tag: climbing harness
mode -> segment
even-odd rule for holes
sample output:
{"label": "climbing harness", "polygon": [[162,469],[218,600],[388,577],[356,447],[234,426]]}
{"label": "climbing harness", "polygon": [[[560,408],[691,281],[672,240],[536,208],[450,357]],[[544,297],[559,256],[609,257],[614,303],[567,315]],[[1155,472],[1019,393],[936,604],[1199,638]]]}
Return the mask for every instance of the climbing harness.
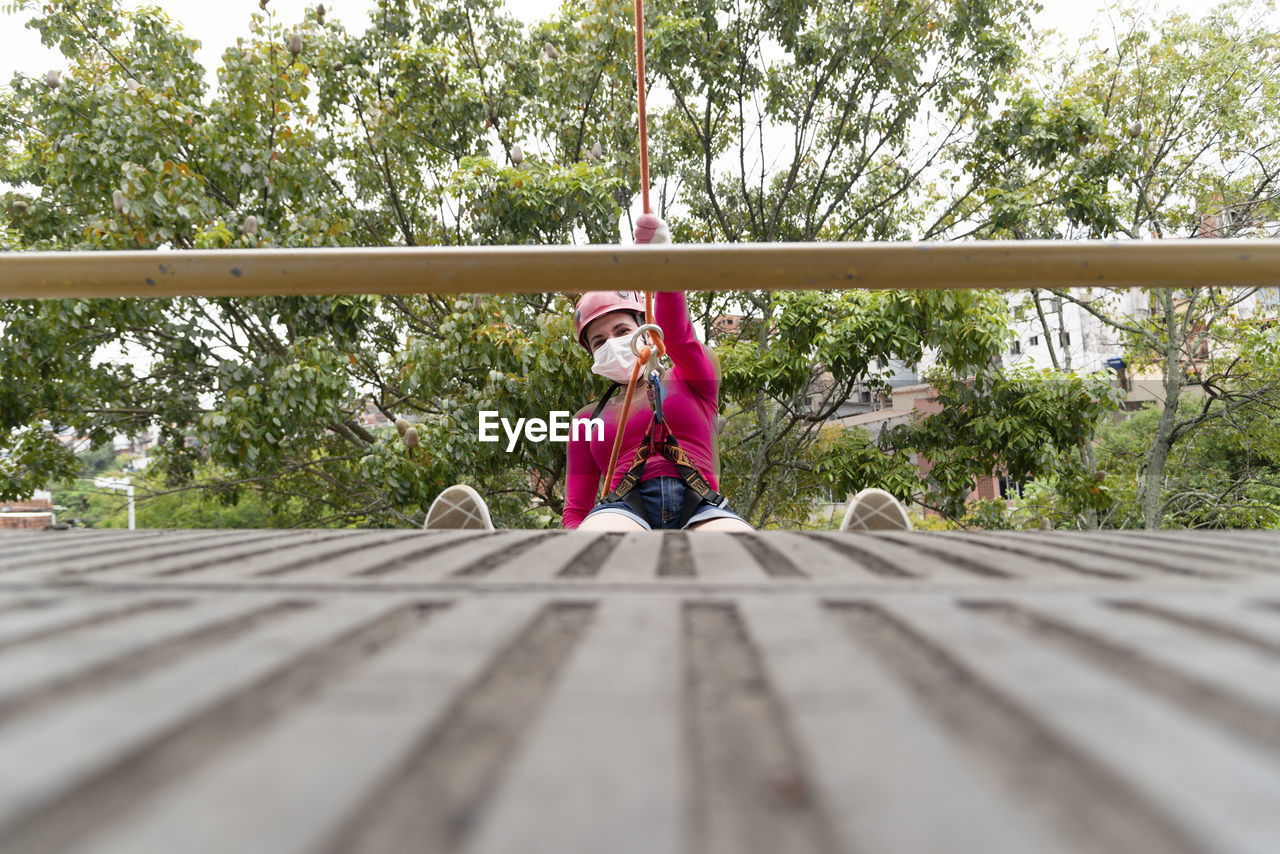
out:
{"label": "climbing harness", "polygon": [[[653,415],[629,469],[616,487],[597,502],[626,502],[642,519],[647,517],[641,498],[635,488],[639,483],[647,460],[656,453],[672,462],[686,488],[677,527],[682,528],[703,503],[726,508],[728,500],[714,490],[668,429],[662,409],[663,386],[660,377],[660,360],[666,353],[662,330],[654,320],[654,291],[645,291],[645,322],[633,333],[630,344],[636,360],[632,368],[609,462],[601,488],[606,490],[613,481],[623,437],[636,387],[643,371],[647,385],[647,396]],[[644,50],[644,21],[643,0],[634,0],[641,195],[644,216],[652,215],[649,190]],[[615,382],[603,396],[592,417],[598,417],[608,400],[622,386]],[[640,338],[648,332],[653,344],[640,344]]]}
{"label": "climbing harness", "polygon": [[[656,453],[669,460],[676,468],[679,477],[686,485],[681,511],[676,527],[681,529],[704,503],[723,508],[728,506],[728,499],[715,491],[668,429],[662,410],[662,398],[664,391],[658,372],[653,370],[647,377],[649,399],[653,414],[649,425],[633,458],[630,468],[614,490],[603,497],[602,502],[625,502],[642,518],[646,518],[646,511],[637,489],[648,459]],[[622,433],[625,422],[619,422],[618,434]],[[604,484],[612,482],[611,476]]]}
{"label": "climbing harness", "polygon": [[[602,498],[602,502],[626,502],[642,518],[646,518],[646,512],[637,490],[646,462],[655,452],[672,462],[686,488],[677,527],[683,528],[700,506],[707,504],[717,507],[727,507],[728,500],[713,489],[668,429],[662,409],[664,391],[654,353],[650,358],[650,369],[646,372],[647,394],[653,415],[645,434],[632,460],[631,466],[616,488]],[[599,417],[608,401],[622,385],[614,382],[604,394],[592,414],[593,419]],[[611,467],[611,473],[616,462],[617,449],[625,421],[620,421]],[[612,482],[612,474],[603,482],[606,486]],[[650,330],[660,335],[660,331],[654,325]],[[642,357],[637,353],[639,365]]]}

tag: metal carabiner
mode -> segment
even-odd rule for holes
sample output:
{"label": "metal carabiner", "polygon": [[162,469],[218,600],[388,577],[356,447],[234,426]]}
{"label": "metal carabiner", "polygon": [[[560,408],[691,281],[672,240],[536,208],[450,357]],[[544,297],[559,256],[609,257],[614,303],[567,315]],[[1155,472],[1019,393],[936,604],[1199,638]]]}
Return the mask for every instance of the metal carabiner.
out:
{"label": "metal carabiner", "polygon": [[[646,323],[640,326],[633,334],[631,338],[630,346],[634,355],[639,358],[640,354],[637,344],[641,335],[647,331],[652,331],[660,341],[664,336],[661,328],[655,324]],[[645,372],[661,371],[657,349],[651,346],[650,357]]]}
{"label": "metal carabiner", "polygon": [[662,402],[663,390],[658,371],[651,371],[647,377],[650,388],[650,397],[656,423],[663,423],[664,419],[662,407]]}

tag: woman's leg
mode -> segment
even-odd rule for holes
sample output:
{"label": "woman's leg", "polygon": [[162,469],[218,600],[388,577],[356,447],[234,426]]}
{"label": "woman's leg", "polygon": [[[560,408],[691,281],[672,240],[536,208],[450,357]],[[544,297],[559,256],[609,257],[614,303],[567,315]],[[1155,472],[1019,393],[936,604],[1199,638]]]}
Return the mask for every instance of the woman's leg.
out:
{"label": "woman's leg", "polygon": [[702,522],[694,523],[689,526],[690,530],[720,531],[733,532],[754,531],[755,529],[748,523],[738,518],[721,517],[706,520]]}
{"label": "woman's leg", "polygon": [[623,514],[610,512],[599,512],[585,518],[576,530],[583,531],[642,531],[646,529],[643,525]]}

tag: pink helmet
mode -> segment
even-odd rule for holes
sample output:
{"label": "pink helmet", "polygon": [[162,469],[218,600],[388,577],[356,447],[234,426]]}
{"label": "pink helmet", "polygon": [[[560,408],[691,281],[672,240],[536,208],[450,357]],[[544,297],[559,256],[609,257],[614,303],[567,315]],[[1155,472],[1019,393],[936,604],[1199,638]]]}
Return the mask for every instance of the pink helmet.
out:
{"label": "pink helmet", "polygon": [[643,319],[646,309],[645,298],[641,292],[631,291],[593,291],[582,296],[577,305],[573,316],[575,333],[580,344],[590,354],[591,350],[584,339],[585,330],[591,322],[604,315],[614,311],[625,310],[635,312]]}

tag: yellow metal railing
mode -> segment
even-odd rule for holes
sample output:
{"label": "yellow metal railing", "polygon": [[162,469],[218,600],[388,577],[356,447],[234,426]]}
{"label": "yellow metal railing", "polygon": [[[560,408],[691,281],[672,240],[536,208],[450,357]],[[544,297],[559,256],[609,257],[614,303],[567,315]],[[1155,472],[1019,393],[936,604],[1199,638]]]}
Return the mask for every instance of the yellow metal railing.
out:
{"label": "yellow metal railing", "polygon": [[33,252],[0,253],[0,298],[224,296],[379,293],[491,293],[608,290],[738,290],[1010,288],[1092,286],[1103,287],[1280,286],[1280,240],[1195,239],[1138,241],[1001,241],[962,243],[807,243],[634,246],[599,245],[157,251]]}

